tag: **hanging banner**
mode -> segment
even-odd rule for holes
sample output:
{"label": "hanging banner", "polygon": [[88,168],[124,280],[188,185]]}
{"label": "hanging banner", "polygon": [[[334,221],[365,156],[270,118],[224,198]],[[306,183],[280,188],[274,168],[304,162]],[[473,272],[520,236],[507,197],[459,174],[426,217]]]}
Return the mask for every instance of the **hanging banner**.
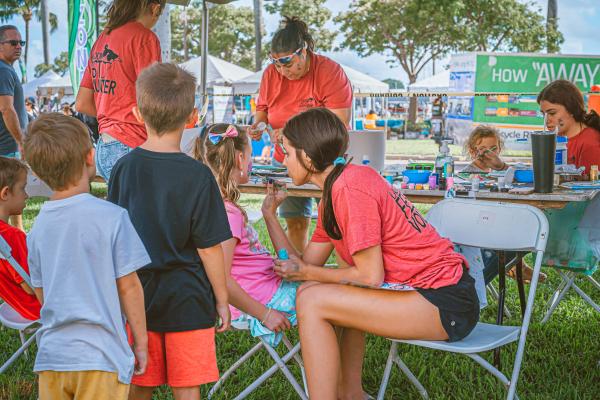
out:
{"label": "hanging banner", "polygon": [[76,96],[78,91],[80,82],[88,63],[89,54],[94,43],[97,38],[96,29],[97,20],[96,9],[96,0],[68,0],[68,19],[69,23],[68,27],[69,41],[69,66],[70,74],[74,95]]}

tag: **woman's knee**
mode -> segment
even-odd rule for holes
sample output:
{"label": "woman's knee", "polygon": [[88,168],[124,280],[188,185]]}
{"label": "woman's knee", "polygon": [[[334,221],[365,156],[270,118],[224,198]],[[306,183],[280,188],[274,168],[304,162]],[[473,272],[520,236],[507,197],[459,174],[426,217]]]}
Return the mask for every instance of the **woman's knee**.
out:
{"label": "woman's knee", "polygon": [[298,319],[300,320],[304,319],[308,315],[315,316],[320,311],[318,306],[321,298],[320,291],[321,287],[326,285],[315,282],[305,282],[297,289],[296,306]]}

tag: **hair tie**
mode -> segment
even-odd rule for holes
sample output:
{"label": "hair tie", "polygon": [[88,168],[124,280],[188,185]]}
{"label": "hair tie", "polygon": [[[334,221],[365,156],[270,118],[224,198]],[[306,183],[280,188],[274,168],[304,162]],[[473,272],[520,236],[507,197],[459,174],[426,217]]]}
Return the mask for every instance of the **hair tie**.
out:
{"label": "hair tie", "polygon": [[239,133],[234,125],[229,125],[224,133],[220,133],[220,134],[209,132],[208,137],[211,143],[215,145],[219,143],[222,139],[230,137],[232,138],[234,137],[238,137]]}
{"label": "hair tie", "polygon": [[335,159],[333,163],[334,166],[342,165],[342,166],[347,164],[345,158],[341,157],[339,157]]}

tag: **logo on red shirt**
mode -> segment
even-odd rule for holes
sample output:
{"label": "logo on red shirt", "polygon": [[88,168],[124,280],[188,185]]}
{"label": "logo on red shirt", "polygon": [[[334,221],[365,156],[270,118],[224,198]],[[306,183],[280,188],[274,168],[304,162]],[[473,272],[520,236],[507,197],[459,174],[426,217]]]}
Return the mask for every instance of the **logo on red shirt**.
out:
{"label": "logo on red shirt", "polygon": [[427,227],[427,222],[411,202],[406,199],[399,191],[390,191],[389,193],[395,202],[402,211],[408,223],[419,233],[421,233],[423,228]]}
{"label": "logo on red shirt", "polygon": [[118,83],[114,80],[105,79],[99,76],[99,71],[101,68],[102,64],[106,64],[111,65],[115,62],[122,62],[122,61],[118,54],[109,48],[108,44],[105,44],[102,52],[95,52],[92,56],[92,66],[91,70],[92,78],[92,83],[94,92],[113,95],[115,94],[115,89]]}

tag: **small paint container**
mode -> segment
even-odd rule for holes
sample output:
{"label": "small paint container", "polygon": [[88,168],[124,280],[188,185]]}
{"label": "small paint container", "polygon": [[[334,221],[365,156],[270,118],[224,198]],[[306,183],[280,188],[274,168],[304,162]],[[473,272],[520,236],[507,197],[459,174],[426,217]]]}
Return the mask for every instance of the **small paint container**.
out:
{"label": "small paint container", "polygon": [[437,174],[431,174],[428,181],[428,187],[432,189],[435,189],[437,185]]}
{"label": "small paint container", "polygon": [[408,189],[411,190],[415,190],[415,184],[413,183],[408,183]]}
{"label": "small paint container", "polygon": [[423,184],[423,190],[430,190],[430,185],[428,184]]}
{"label": "small paint container", "polygon": [[421,190],[423,189],[423,185],[421,184],[416,184],[415,187],[416,190]]}
{"label": "small paint container", "polygon": [[384,176],[387,182],[391,185],[393,184],[394,180],[394,176],[392,175],[386,175]]}

